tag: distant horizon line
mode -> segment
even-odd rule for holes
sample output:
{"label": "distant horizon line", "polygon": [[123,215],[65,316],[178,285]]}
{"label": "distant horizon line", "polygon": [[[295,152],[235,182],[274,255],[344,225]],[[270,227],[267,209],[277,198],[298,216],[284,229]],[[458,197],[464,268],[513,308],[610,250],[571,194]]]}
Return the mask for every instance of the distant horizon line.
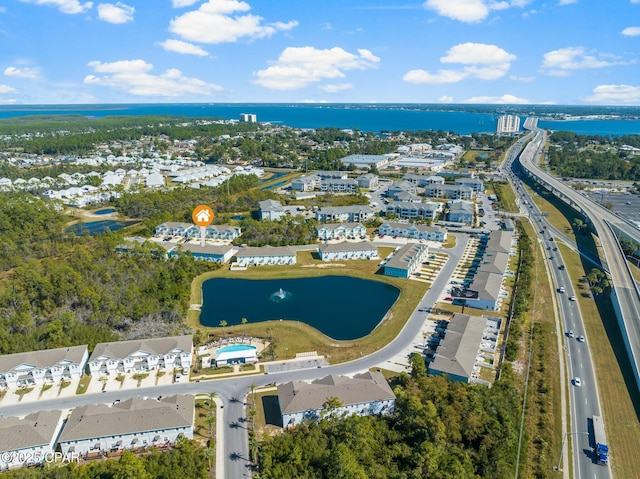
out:
{"label": "distant horizon line", "polygon": [[260,105],[285,105],[308,106],[339,105],[357,105],[361,106],[372,105],[416,105],[446,107],[446,106],[467,107],[515,108],[540,107],[552,108],[569,107],[594,108],[640,108],[640,105],[581,104],[531,103],[524,104],[520,103],[450,103],[406,102],[342,102],[282,101],[278,102],[258,101],[240,101],[214,102],[206,101],[188,102],[115,102],[93,103],[31,103],[9,104],[0,104],[0,109],[8,108],[51,107],[57,106],[61,107],[108,106],[149,105]]}

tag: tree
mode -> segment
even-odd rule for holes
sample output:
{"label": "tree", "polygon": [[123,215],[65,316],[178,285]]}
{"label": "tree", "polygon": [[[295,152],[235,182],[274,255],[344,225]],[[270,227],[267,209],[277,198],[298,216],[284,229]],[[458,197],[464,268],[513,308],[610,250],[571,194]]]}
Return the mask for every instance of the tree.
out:
{"label": "tree", "polygon": [[248,323],[248,319],[244,317],[241,319],[241,323],[244,327],[243,336],[243,341],[246,337],[246,325]]}
{"label": "tree", "polygon": [[219,324],[219,326],[223,328],[223,336],[227,337],[226,336],[226,334],[225,329],[227,325],[228,324],[226,320],[221,320]]}
{"label": "tree", "polygon": [[248,387],[250,389],[251,393],[251,403],[253,407],[255,404],[255,391],[256,387],[257,387],[255,383],[251,383]]}
{"label": "tree", "polygon": [[213,467],[215,459],[215,448],[210,447],[206,447],[204,451],[205,458],[207,459],[208,463],[208,468],[210,472]]}
{"label": "tree", "polygon": [[323,414],[329,417],[333,417],[336,411],[342,407],[343,405],[342,401],[337,397],[331,396],[326,398],[323,404],[324,409]]}

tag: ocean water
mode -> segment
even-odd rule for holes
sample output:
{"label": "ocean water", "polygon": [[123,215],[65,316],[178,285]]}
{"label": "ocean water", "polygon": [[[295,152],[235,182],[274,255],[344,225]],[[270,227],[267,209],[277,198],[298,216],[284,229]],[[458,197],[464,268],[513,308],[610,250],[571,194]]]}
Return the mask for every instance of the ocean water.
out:
{"label": "ocean water", "polygon": [[[379,133],[384,132],[429,130],[451,132],[462,134],[495,132],[497,120],[502,111],[495,106],[484,107],[457,105],[446,111],[444,106],[399,104],[263,104],[242,103],[238,104],[143,104],[103,105],[46,105],[0,106],[0,119],[31,115],[81,115],[90,118],[102,118],[108,116],[170,115],[191,118],[239,119],[241,113],[255,113],[259,122],[267,122],[299,128],[333,127]],[[640,134],[640,120],[580,120],[576,121],[547,121],[539,123],[541,127],[556,130],[567,130],[583,134],[615,135]],[[521,114],[521,125],[526,117]]]}

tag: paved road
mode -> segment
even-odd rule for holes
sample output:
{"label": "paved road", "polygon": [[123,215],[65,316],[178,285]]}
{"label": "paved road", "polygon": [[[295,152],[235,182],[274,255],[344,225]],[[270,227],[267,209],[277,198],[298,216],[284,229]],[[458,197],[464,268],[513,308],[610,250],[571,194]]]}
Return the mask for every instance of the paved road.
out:
{"label": "paved road", "polygon": [[[594,366],[589,348],[590,340],[599,340],[599,338],[588,338],[586,334],[572,282],[567,270],[559,267],[565,263],[559,251],[553,251],[557,242],[566,238],[548,222],[546,217],[540,215],[530,196],[525,189],[518,185],[519,180],[515,179],[516,191],[525,209],[529,211],[534,219],[533,225],[542,244],[542,248],[550,265],[550,270],[554,281],[563,328],[564,340],[564,350],[569,378],[571,378],[570,390],[571,430],[566,432],[564,439],[571,437],[574,478],[607,479],[611,477],[610,467],[597,466],[593,452],[593,428],[590,419],[595,415],[601,415],[601,411]],[[506,168],[513,169],[512,161],[505,163]],[[577,386],[574,378],[579,378],[581,386]],[[585,337],[585,342],[577,341],[580,336]],[[563,467],[559,457],[558,466]],[[559,292],[560,287],[564,288],[564,292]],[[564,442],[563,449],[559,456],[564,453]],[[565,469],[565,476],[569,473]]]}
{"label": "paved road", "polygon": [[570,201],[580,209],[585,216],[589,218],[600,240],[602,251],[613,285],[611,300],[616,311],[618,320],[636,382],[636,387],[640,390],[640,292],[629,268],[623,253],[612,230],[612,225],[623,231],[636,240],[640,239],[640,231],[627,221],[586,197],[540,169],[536,164],[536,159],[544,146],[546,139],[546,131],[535,129],[535,137],[520,156],[520,165],[539,182],[550,189],[556,194]]}
{"label": "paved road", "polygon": [[133,397],[153,397],[177,394],[202,394],[215,391],[223,404],[222,412],[224,425],[222,442],[224,457],[217,459],[225,462],[223,477],[233,478],[250,477],[248,443],[248,437],[245,422],[245,413],[244,402],[252,384],[258,387],[273,383],[279,383],[297,380],[304,381],[313,380],[330,374],[341,375],[350,375],[368,370],[381,364],[399,354],[420,336],[427,313],[418,310],[432,308],[447,285],[463,252],[468,240],[467,236],[459,235],[455,248],[448,250],[449,258],[432,286],[425,294],[400,333],[384,348],[370,355],[350,362],[319,368],[256,375],[168,385],[83,395],[0,407],[0,412],[6,416],[20,416],[42,410],[67,409],[95,403],[111,403],[117,399],[123,400]]}

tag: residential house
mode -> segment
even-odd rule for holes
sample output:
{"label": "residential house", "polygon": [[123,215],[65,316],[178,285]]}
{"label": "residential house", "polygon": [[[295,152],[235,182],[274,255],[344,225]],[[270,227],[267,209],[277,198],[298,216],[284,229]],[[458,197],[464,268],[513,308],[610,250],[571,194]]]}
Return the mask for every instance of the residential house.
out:
{"label": "residential house", "polygon": [[102,343],[97,344],[88,362],[90,374],[93,376],[98,375],[108,375],[121,373],[144,372],[160,369],[170,370],[190,368],[192,361],[193,339],[192,335],[170,337]]}
{"label": "residential house", "polygon": [[[241,228],[239,227],[227,225],[212,225],[205,226],[205,239],[232,241],[241,236]],[[200,228],[194,228],[189,230],[185,236],[188,238],[195,239],[201,238]]]}
{"label": "residential house", "polygon": [[437,198],[445,198],[469,200],[473,198],[475,192],[469,187],[460,185],[438,184],[432,184],[425,187],[425,191],[424,193],[426,197]]}
{"label": "residential house", "polygon": [[259,201],[259,215],[261,220],[265,220],[276,221],[282,219],[285,214],[285,210],[280,202],[275,200],[267,199],[269,200]]}
{"label": "residential house", "polygon": [[472,282],[468,287],[468,291],[472,293],[473,297],[465,299],[467,305],[476,309],[493,310],[498,310],[501,306],[501,294],[504,277],[502,274],[498,274],[486,271],[478,271],[475,275]]}
{"label": "residential house", "polygon": [[421,203],[403,202],[395,202],[387,205],[386,210],[386,215],[396,215],[402,219],[413,219],[422,218],[420,219],[435,221],[438,212],[442,212],[442,203],[434,202]]}
{"label": "residential house", "polygon": [[190,395],[175,395],[158,400],[154,399],[131,398],[113,405],[97,404],[78,407],[74,409],[67,421],[58,442],[61,453],[76,453],[87,459],[100,457],[125,450],[140,451],[154,447],[166,447],[174,444],[179,437],[192,439],[195,413],[194,397]]}
{"label": "residential house", "polygon": [[456,178],[454,181],[454,185],[466,186],[472,189],[475,193],[484,191],[483,181],[478,178],[467,178],[463,177],[461,178]]}
{"label": "residential house", "polygon": [[354,179],[349,178],[347,179],[323,179],[320,184],[320,190],[324,192],[328,192],[336,194],[341,193],[354,193],[358,192],[358,182]]}
{"label": "residential house", "polygon": [[428,257],[429,251],[428,245],[409,243],[395,251],[393,255],[383,266],[385,275],[395,277],[404,278],[408,278],[416,271],[420,269],[422,263]]}
{"label": "residential house", "polygon": [[423,224],[391,222],[386,222],[379,227],[379,234],[391,236],[397,236],[419,240],[443,242],[447,239],[447,229],[437,226],[428,226]]}
{"label": "residential house", "polygon": [[240,250],[236,255],[236,264],[241,267],[252,266],[277,265],[291,265],[296,263],[296,251],[289,247],[282,247],[264,246],[262,247],[247,247]]}
{"label": "residential house", "polygon": [[361,222],[373,217],[374,213],[373,209],[368,206],[353,205],[355,206],[322,207],[317,210],[315,215],[315,219],[320,222]]}
{"label": "residential house", "polygon": [[0,418],[0,471],[42,463],[46,457],[52,458],[55,451],[55,444],[63,424],[62,410],[42,411],[30,414],[21,419],[17,417]]}
{"label": "residential house", "polygon": [[[367,372],[356,375],[352,378],[341,376],[331,375],[308,383],[300,381],[291,381],[277,386],[283,427],[287,428],[296,426],[306,420],[315,420],[326,414],[342,417],[355,414],[362,416],[371,415],[391,414],[395,406],[395,396],[383,375],[378,372]],[[342,405],[334,410],[327,410],[326,403],[328,398],[337,398]]]}
{"label": "residential house", "polygon": [[451,201],[449,204],[449,221],[452,222],[467,224],[471,225],[474,221],[475,206],[472,202],[461,200],[457,201]]}
{"label": "residential house", "polygon": [[326,243],[319,246],[318,249],[319,254],[322,261],[350,260],[357,259],[375,260],[379,259],[378,251],[377,247],[368,241],[356,242],[350,242],[344,241],[339,243]]}
{"label": "residential house", "polygon": [[428,366],[428,374],[433,375],[446,375],[450,381],[470,383],[471,382],[481,349],[487,321],[481,316],[472,316],[465,314],[455,313],[448,323],[444,332],[444,336],[437,348],[432,362]]}
{"label": "residential house", "polygon": [[416,187],[413,183],[406,181],[401,181],[399,182],[395,182],[390,185],[387,189],[386,196],[390,198],[395,198],[395,195],[399,193],[407,193],[416,194]]}
{"label": "residential house", "polygon": [[306,176],[302,176],[291,181],[291,189],[294,191],[298,191],[303,192],[312,191],[319,187],[321,179],[318,175],[310,175]]}
{"label": "residential house", "polygon": [[377,175],[370,173],[359,176],[356,180],[359,188],[369,189],[369,190],[377,188],[379,184],[379,178]]}
{"label": "residential house", "polygon": [[355,237],[362,237],[366,235],[366,228],[360,223],[354,222],[352,223],[330,223],[318,225],[316,228],[317,235],[320,240],[324,240],[344,238]]}
{"label": "residential house", "polygon": [[0,355],[0,387],[10,388],[35,386],[50,383],[58,383],[64,379],[71,380],[82,376],[88,357],[87,345],[76,346],[11,354]]}
{"label": "residential house", "polygon": [[238,248],[231,245],[220,245],[222,246],[206,244],[203,247],[201,244],[183,243],[171,249],[168,253],[168,258],[177,257],[186,252],[190,252],[194,259],[218,263],[226,263],[237,253]]}
{"label": "residential house", "polygon": [[403,178],[403,181],[407,181],[412,183],[419,187],[423,187],[431,185],[444,185],[445,180],[443,177],[435,175],[429,175],[431,176],[407,173]]}
{"label": "residential house", "polygon": [[175,222],[167,222],[159,225],[155,228],[154,235],[157,237],[164,236],[185,237],[193,231],[197,232],[198,230],[193,223]]}

